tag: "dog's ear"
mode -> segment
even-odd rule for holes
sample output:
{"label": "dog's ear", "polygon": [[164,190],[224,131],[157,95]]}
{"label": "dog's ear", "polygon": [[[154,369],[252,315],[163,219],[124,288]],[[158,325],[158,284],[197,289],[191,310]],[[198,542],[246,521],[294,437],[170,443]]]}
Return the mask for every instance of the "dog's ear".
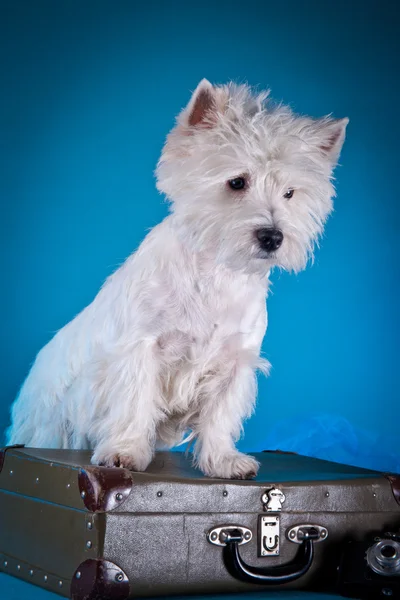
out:
{"label": "dog's ear", "polygon": [[198,85],[193,93],[190,101],[184,112],[183,124],[188,128],[199,126],[205,128],[211,128],[215,124],[218,110],[216,90],[208,80],[203,79]]}
{"label": "dog's ear", "polygon": [[317,132],[318,140],[318,146],[323,155],[328,159],[332,166],[336,165],[339,158],[342,147],[345,140],[346,129],[349,119],[344,117],[343,119],[331,120],[322,120],[317,122],[318,134]]}

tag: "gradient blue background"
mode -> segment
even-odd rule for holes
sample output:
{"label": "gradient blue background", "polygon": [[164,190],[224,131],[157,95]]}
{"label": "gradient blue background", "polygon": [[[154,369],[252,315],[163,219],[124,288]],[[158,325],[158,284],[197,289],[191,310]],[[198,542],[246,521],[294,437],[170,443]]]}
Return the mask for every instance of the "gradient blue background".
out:
{"label": "gradient blue background", "polygon": [[276,273],[269,308],[270,325],[263,349],[274,366],[270,379],[261,381],[257,415],[247,423],[243,449],[262,448],[268,430],[283,419],[290,419],[292,429],[317,413],[344,417],[353,426],[369,432],[384,432],[392,439],[399,427],[400,408],[398,389],[399,289],[399,200],[398,161],[399,129],[396,113],[399,102],[398,65],[398,13],[394,2],[247,1],[189,2],[21,1],[1,2],[0,189],[1,195],[1,389],[0,426],[6,427],[9,407],[37,351],[66,323],[93,299],[104,279],[136,248],[148,230],[167,214],[167,207],[155,189],[153,173],[165,136],[200,79],[206,77],[213,82],[240,81],[271,88],[275,98],[290,103],[298,112],[321,116],[328,113],[351,119],[337,177],[338,200],[314,266],[298,276]]}
{"label": "gradient blue background", "polygon": [[[275,274],[273,294],[269,301],[270,324],[264,348],[274,368],[268,381],[261,381],[257,414],[247,425],[242,448],[259,449],[265,446],[269,431],[281,423],[276,439],[285,444],[285,435],[303,436],[315,413],[325,415],[325,424],[343,416],[349,426],[370,436],[387,436],[388,452],[397,453],[396,435],[400,413],[398,388],[399,290],[399,250],[398,105],[399,19],[395,1],[350,1],[201,1],[20,1],[0,2],[0,139],[1,373],[0,429],[7,425],[9,407],[38,349],[93,298],[103,281],[141,241],[146,231],[164,217],[167,208],[155,190],[153,172],[165,136],[200,78],[222,83],[230,79],[272,88],[274,97],[289,102],[299,112],[320,116],[332,111],[336,117],[351,117],[338,175],[337,211],[329,223],[315,266],[297,277]],[[9,600],[27,598],[24,584],[14,581],[2,595]],[[319,430],[313,451],[322,454],[324,434]],[[28,588],[29,598],[48,596]],[[340,458],[340,435],[337,444],[336,457]]]}

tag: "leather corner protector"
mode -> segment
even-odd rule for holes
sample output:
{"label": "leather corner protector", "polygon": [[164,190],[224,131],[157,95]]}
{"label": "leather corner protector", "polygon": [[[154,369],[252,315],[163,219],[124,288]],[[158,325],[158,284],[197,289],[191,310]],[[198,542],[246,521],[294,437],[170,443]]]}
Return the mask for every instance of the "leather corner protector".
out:
{"label": "leather corner protector", "polygon": [[78,480],[80,494],[86,508],[92,512],[108,512],[120,506],[127,498],[132,490],[133,480],[131,473],[126,469],[115,467],[94,466],[88,466],[80,470]]}
{"label": "leather corner protector", "polygon": [[26,446],[23,444],[17,444],[13,445],[7,446],[0,448],[0,474],[1,472],[4,464],[5,458],[6,451],[13,448],[22,448]]}
{"label": "leather corner protector", "polygon": [[389,481],[391,485],[392,491],[395,499],[400,506],[400,475],[391,474],[387,474],[386,477]]}
{"label": "leather corner protector", "polygon": [[73,576],[71,584],[71,600],[127,600],[129,596],[130,590],[129,580],[126,574],[116,565],[110,561],[99,559],[87,559],[78,567]]}

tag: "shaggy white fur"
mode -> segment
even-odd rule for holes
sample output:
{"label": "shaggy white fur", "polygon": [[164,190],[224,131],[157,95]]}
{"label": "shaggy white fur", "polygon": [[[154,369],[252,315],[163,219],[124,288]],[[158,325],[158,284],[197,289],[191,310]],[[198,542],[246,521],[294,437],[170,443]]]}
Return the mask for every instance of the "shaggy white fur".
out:
{"label": "shaggy white fur", "polygon": [[179,117],[175,127],[169,135],[157,168],[157,186],[171,200],[171,214],[150,232],[139,248],[106,282],[92,303],[65,327],[41,350],[12,408],[12,420],[7,442],[39,447],[93,448],[93,462],[144,471],[151,460],[157,443],[171,447],[179,443],[187,431],[191,431],[197,464],[209,477],[246,478],[256,474],[258,462],[236,450],[235,443],[241,432],[243,420],[251,414],[256,396],[256,369],[268,372],[269,363],[259,357],[267,322],[265,304],[271,267],[298,271],[306,266],[332,207],[332,174],[343,143],[348,120],[317,119],[296,116],[286,107],[273,105],[267,99],[268,93],[255,94],[246,86],[213,86],[204,79]]}

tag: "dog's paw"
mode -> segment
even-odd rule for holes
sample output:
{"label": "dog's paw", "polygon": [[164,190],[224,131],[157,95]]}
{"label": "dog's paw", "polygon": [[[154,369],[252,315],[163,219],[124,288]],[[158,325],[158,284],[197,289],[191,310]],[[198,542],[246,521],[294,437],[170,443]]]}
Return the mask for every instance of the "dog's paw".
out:
{"label": "dog's paw", "polygon": [[218,461],[207,461],[207,463],[200,461],[199,465],[204,474],[210,477],[228,479],[251,479],[255,477],[258,471],[260,465],[254,458],[245,454],[238,452],[233,452],[220,457]]}
{"label": "dog's paw", "polygon": [[140,472],[145,471],[152,459],[152,453],[149,451],[138,451],[136,448],[135,451],[131,453],[126,451],[122,452],[117,451],[104,453],[100,451],[95,452],[92,458],[92,464],[97,464],[101,466],[112,467],[117,467]]}
{"label": "dog's paw", "polygon": [[136,471],[145,470],[143,469],[139,469],[136,464],[135,458],[133,456],[126,454],[116,454],[108,457],[98,463],[100,466],[113,467],[125,468],[129,470]]}

